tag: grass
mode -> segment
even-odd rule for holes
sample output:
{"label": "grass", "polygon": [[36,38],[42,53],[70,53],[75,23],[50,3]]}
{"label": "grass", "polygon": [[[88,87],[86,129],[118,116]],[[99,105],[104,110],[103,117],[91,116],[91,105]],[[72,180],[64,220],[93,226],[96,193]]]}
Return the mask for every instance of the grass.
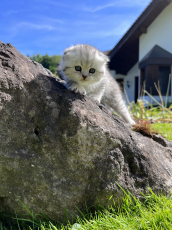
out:
{"label": "grass", "polygon": [[57,229],[66,230],[78,230],[76,229],[85,230],[116,230],[114,229],[123,230],[131,230],[135,229],[140,230],[147,230],[151,229],[160,230],[164,229],[165,230],[172,229],[172,197],[168,197],[163,195],[155,195],[150,188],[148,195],[143,195],[142,202],[132,196],[129,192],[127,194],[124,190],[125,195],[124,195],[122,204],[114,209],[115,206],[110,206],[106,208],[101,207],[94,212],[86,211],[88,212],[83,213],[81,218],[78,217],[75,224],[69,224],[65,226],[56,224],[48,220],[46,222],[40,221],[35,224],[33,219],[28,225],[28,222],[19,219],[15,220],[10,219],[10,216],[6,215],[5,223],[1,213],[0,220],[0,230],[50,230],[59,230]]}
{"label": "grass", "polygon": [[[110,207],[100,212],[94,217],[89,220],[80,220],[80,225],[78,229],[87,230],[97,230],[104,229],[113,230],[117,229],[130,230],[136,229],[140,230],[157,229],[155,230],[162,229],[167,230],[172,228],[172,202],[171,198],[167,198],[166,196],[160,195],[161,196],[155,195],[150,189],[150,195],[144,196],[144,200],[145,201],[141,202],[129,193],[124,196],[122,205],[116,209]],[[68,229],[74,229],[73,227]]]}
{"label": "grass", "polygon": [[[167,100],[164,107],[164,105],[163,101],[160,103],[154,99],[150,94],[149,96],[158,103],[154,105],[145,100],[137,100],[137,103],[132,102],[129,106],[130,113],[132,114],[134,118],[139,119],[141,119],[149,121],[153,121],[157,122],[155,124],[151,124],[151,130],[157,132],[162,135],[169,140],[172,140],[172,102],[167,103]],[[167,106],[168,104],[168,108]]]}
{"label": "grass", "polygon": [[129,106],[129,109],[134,118],[141,119],[151,120],[160,121],[158,120],[171,121],[172,123],[172,113],[171,108],[172,110],[172,104],[167,108],[165,108],[159,104],[154,104],[154,105],[149,103],[148,101],[144,100],[138,100],[137,103],[132,102]]}
{"label": "grass", "polygon": [[151,125],[151,129],[152,131],[156,131],[160,134],[166,137],[166,139],[171,140],[172,142],[172,123],[168,124],[170,123],[156,123]]}

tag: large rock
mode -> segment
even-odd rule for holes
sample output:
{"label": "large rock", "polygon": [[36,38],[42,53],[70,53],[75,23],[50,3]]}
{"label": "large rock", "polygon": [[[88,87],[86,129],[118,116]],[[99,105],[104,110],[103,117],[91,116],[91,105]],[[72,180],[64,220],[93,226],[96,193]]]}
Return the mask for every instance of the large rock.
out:
{"label": "large rock", "polygon": [[81,209],[85,207],[85,202],[89,206],[98,200],[104,206],[112,194],[115,201],[120,200],[123,194],[116,182],[134,195],[139,196],[140,192],[145,193],[150,186],[154,191],[168,193],[172,191],[172,142],[156,136],[152,139],[135,132],[118,117],[114,115],[103,106],[89,97],[76,94],[67,90],[51,72],[40,65],[19,53],[12,45],[0,43],[0,205],[6,209],[18,215],[27,213],[26,209],[22,206],[18,199],[24,203],[32,213],[42,213],[54,220],[63,218],[66,209],[69,215],[73,212],[77,213],[76,206]]}

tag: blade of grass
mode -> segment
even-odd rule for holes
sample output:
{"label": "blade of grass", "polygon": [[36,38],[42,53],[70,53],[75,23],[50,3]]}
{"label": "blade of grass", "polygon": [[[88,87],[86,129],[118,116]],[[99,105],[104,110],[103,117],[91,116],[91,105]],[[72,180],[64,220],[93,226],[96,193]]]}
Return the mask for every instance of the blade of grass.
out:
{"label": "blade of grass", "polygon": [[[161,107],[163,106],[153,97],[145,90],[145,93],[151,98]],[[168,109],[164,107],[164,111],[165,110],[171,114],[172,116],[172,112],[168,110]]]}
{"label": "blade of grass", "polygon": [[22,201],[15,195],[16,197],[22,205],[28,212],[33,218],[33,219],[37,220],[36,219],[33,214]]}
{"label": "blade of grass", "polygon": [[155,82],[154,83],[156,89],[159,95],[161,102],[163,113],[163,118],[165,118],[164,111],[164,105],[161,92],[159,81],[158,82],[158,88]]}
{"label": "blade of grass", "polygon": [[169,74],[169,77],[167,89],[165,103],[165,108],[167,108],[168,95],[169,95],[170,84],[171,78],[171,74]]}

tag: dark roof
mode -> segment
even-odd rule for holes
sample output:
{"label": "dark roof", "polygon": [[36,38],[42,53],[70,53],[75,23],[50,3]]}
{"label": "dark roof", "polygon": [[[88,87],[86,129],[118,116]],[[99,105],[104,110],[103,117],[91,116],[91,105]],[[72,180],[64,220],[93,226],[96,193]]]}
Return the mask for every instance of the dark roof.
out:
{"label": "dark roof", "polygon": [[109,54],[111,50],[106,50],[108,51],[103,51],[104,54],[108,56],[109,56]]}
{"label": "dark roof", "polygon": [[122,74],[126,75],[129,70],[138,62],[139,56],[139,38],[141,34],[146,33],[149,26],[164,9],[167,6],[172,2],[172,0],[152,0],[150,4],[148,6],[134,23],[122,38],[117,44],[110,52],[109,54],[110,58],[109,68],[113,70],[116,70],[116,73]]}
{"label": "dark roof", "polygon": [[172,54],[169,52],[160,47],[161,46],[155,45],[145,57],[140,61],[139,66],[140,69],[146,66],[146,65],[155,64],[167,64],[171,65],[172,63]]}

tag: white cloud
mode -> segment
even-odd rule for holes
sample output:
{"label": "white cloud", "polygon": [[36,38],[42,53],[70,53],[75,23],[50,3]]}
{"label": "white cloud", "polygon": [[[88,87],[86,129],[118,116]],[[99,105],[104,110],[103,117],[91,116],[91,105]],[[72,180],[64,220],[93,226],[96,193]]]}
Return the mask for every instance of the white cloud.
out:
{"label": "white cloud", "polygon": [[123,21],[116,26],[115,27],[114,29],[110,29],[109,31],[104,30],[100,33],[99,34],[98,32],[99,36],[103,37],[114,36],[121,36],[125,34],[129,28],[131,24],[129,21],[125,20]]}
{"label": "white cloud", "polygon": [[[89,28],[87,28],[79,34],[78,33],[78,38],[85,38],[83,37],[90,39],[88,40],[95,39],[109,39],[109,37],[117,37],[119,38],[123,36],[127,31],[130,27],[131,23],[130,20],[123,20],[118,22],[118,26],[117,24],[112,27],[112,26],[107,27],[105,24],[102,28],[100,27],[95,30],[93,27],[88,33]],[[88,36],[89,33],[89,38]]]}
{"label": "white cloud", "polygon": [[109,7],[112,7],[116,4],[110,3],[112,4],[108,4],[100,6],[94,7],[96,8],[84,7],[83,10],[85,11],[93,13],[98,11]]}
{"label": "white cloud", "polygon": [[3,13],[3,14],[7,16],[8,16],[12,14],[16,14],[20,11],[16,10],[10,10]]}
{"label": "white cloud", "polygon": [[56,28],[50,25],[46,24],[38,24],[27,22],[21,22],[15,27],[20,28],[29,29],[44,30],[55,30]]}
{"label": "white cloud", "polygon": [[[70,4],[66,4],[58,1],[50,1],[48,0],[47,3],[53,5],[60,7],[64,7],[71,8],[71,5]],[[42,1],[43,0],[41,0],[41,1]]]}
{"label": "white cloud", "polygon": [[24,9],[22,10],[9,10],[5,12],[1,13],[5,16],[9,16],[8,17],[12,15],[13,14],[18,14],[22,12],[28,11],[28,9]]}
{"label": "white cloud", "polygon": [[44,21],[48,21],[53,23],[54,22],[59,24],[63,24],[63,20],[49,17],[40,17],[38,18]]}
{"label": "white cloud", "polygon": [[[75,10],[82,10],[84,11],[93,13],[104,9],[106,8],[113,7],[130,7],[137,6],[144,7],[148,5],[151,1],[151,0],[118,0],[114,0],[107,3],[103,5],[99,5],[91,7],[89,5],[89,7],[85,5],[81,4],[83,5],[78,4],[77,7],[74,3],[71,7],[71,4],[66,3],[66,1],[61,2],[57,1],[49,0],[45,0],[45,2],[47,2],[49,4],[60,7],[69,8]],[[41,0],[36,0],[39,1]]]}
{"label": "white cloud", "polygon": [[137,0],[131,0],[133,1],[129,0],[123,0],[119,1],[116,1],[116,6],[121,7],[128,7],[139,6],[143,7],[148,5],[151,1],[152,0],[143,0],[145,1]]}
{"label": "white cloud", "polygon": [[122,0],[118,1],[120,0],[117,0],[113,1],[104,5],[99,5],[95,7],[90,7],[84,6],[83,9],[85,11],[93,13],[104,9],[106,8],[113,7],[132,7],[137,6],[142,7],[146,6],[145,7],[150,3],[150,0],[143,0],[145,1],[137,0]]}

